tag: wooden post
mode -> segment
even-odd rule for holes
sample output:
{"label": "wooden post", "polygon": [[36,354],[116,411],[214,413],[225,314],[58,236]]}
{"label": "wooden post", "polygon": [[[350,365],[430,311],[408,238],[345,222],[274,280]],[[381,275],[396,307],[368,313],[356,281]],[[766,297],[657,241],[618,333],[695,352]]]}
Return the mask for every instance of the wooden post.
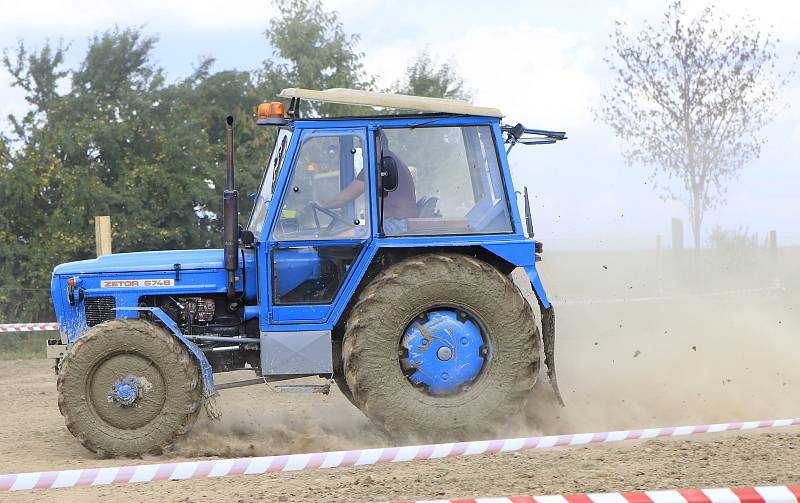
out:
{"label": "wooden post", "polygon": [[677,253],[683,249],[683,229],[682,220],[678,218],[672,218],[672,247]]}
{"label": "wooden post", "polygon": [[95,216],[96,249],[97,256],[107,255],[112,253],[111,221],[110,216]]}
{"label": "wooden post", "polygon": [[656,270],[657,274],[656,283],[657,292],[660,296],[663,291],[663,267],[662,236],[657,234],[656,239]]}
{"label": "wooden post", "polygon": [[774,256],[777,255],[777,241],[776,230],[770,230],[768,236],[768,247],[770,255]]}

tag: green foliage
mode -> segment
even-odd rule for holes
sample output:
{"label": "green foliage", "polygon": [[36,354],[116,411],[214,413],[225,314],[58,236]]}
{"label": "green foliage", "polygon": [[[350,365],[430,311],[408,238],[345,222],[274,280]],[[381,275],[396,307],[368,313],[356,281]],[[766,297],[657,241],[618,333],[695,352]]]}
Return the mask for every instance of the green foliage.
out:
{"label": "green foliage", "polygon": [[[279,88],[292,87],[323,90],[334,88],[372,89],[374,85],[372,78],[366,76],[362,62],[364,54],[356,51],[359,36],[346,34],[336,12],[325,12],[319,0],[275,0],[276,4],[282,14],[271,21],[265,35],[274,49],[273,59],[264,62],[259,81],[265,84],[281,84]],[[313,114],[321,116],[358,114],[364,111],[342,105],[306,103],[302,104],[304,114]]]}
{"label": "green foliage", "polygon": [[[202,149],[201,164],[191,165],[192,173],[184,173],[211,190],[213,196],[195,207],[201,226],[209,232],[209,243],[217,246],[221,244],[221,223],[222,201],[221,194],[226,182],[225,159],[226,143],[224,118],[229,114],[236,118],[235,149],[236,184],[240,194],[240,214],[243,225],[252,207],[252,199],[248,196],[257,190],[261,174],[270,152],[272,130],[255,126],[254,107],[264,98],[248,72],[238,71],[226,71],[211,73],[210,68],[214,60],[208,59],[202,62],[193,74],[170,89],[169,93],[174,96],[177,108],[171,113],[190,121],[189,140],[198,142]],[[271,96],[279,91],[271,90]],[[203,165],[210,169],[199,169]]]}
{"label": "green foliage", "polygon": [[[59,263],[94,257],[94,215],[112,215],[114,252],[146,250],[198,248],[220,245],[221,192],[224,187],[224,117],[231,112],[239,119],[239,149],[237,153],[241,188],[254,192],[265,145],[266,132],[256,129],[252,114],[258,99],[247,72],[209,72],[211,61],[204,61],[191,76],[174,84],[166,85],[162,71],[150,62],[155,39],[132,29],[110,31],[94,37],[79,68],[62,71],[63,51],[47,46],[33,56],[21,45],[15,58],[6,57],[5,63],[19,87],[25,89],[30,109],[22,119],[11,118],[15,127],[9,168],[0,171],[0,210],[9,217],[0,221],[0,280],[5,287],[0,302],[3,317],[11,321],[52,318],[47,289],[51,269]],[[70,86],[61,94],[53,92],[55,80],[67,78]],[[249,198],[243,196],[242,213],[249,212]]]}
{"label": "green foliage", "polygon": [[415,60],[411,61],[407,67],[404,78],[395,82],[389,91],[402,94],[462,100],[468,102],[472,100],[470,92],[465,88],[463,79],[459,76],[453,64],[445,63],[438,65],[431,57],[428,51],[424,50],[418,54]]}
{"label": "green foliage", "polygon": [[19,87],[26,93],[25,100],[32,107],[21,120],[12,115],[8,116],[17,137],[26,139],[26,135],[37,123],[41,124],[46,118],[46,114],[51,102],[55,101],[58,96],[56,92],[58,81],[67,76],[68,72],[58,69],[64,63],[64,49],[60,44],[55,49],[47,45],[38,53],[32,54],[27,51],[22,41],[20,41],[14,59],[5,50],[2,62],[13,78],[13,86]]}
{"label": "green foliage", "polygon": [[12,159],[10,150],[8,145],[8,141],[0,131],[0,174],[5,170],[10,169]]}
{"label": "green foliage", "polygon": [[[231,113],[236,119],[236,184],[240,194],[241,224],[245,224],[274,140],[275,129],[255,126],[254,111],[258,102],[271,99],[284,87],[373,89],[373,79],[363,72],[363,54],[356,51],[357,35],[347,35],[335,12],[326,12],[318,0],[278,0],[282,14],[271,21],[265,34],[274,49],[273,57],[255,71],[212,71],[213,59],[202,60],[192,74],[175,82],[166,82],[163,70],[153,62],[152,52],[158,40],[134,28],[110,30],[92,37],[82,62],[76,68],[65,68],[66,47],[48,44],[34,52],[23,44],[4,52],[2,64],[12,77],[12,85],[24,90],[28,110],[20,116],[9,116],[11,131],[0,139],[0,322],[50,321],[53,317],[49,293],[50,272],[59,263],[95,257],[94,215],[111,215],[114,252],[201,248],[221,245],[222,191],[225,185],[225,117]],[[461,82],[448,66],[437,69],[429,62],[417,68],[414,82],[427,82],[424,94],[460,91]],[[356,112],[355,107],[321,105],[304,110],[321,116]],[[437,85],[434,80],[444,76],[446,80]]]}

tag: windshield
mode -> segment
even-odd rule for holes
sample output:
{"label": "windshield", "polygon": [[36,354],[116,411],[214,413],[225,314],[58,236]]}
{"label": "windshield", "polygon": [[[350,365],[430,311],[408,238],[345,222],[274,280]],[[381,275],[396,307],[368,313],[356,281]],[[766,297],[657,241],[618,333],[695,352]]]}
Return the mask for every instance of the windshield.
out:
{"label": "windshield", "polygon": [[407,235],[485,234],[511,233],[513,229],[494,138],[490,127],[486,125],[469,125],[408,128],[382,128],[384,137],[383,156],[394,156],[398,174],[397,189],[385,196],[383,212],[383,231],[386,236]]}
{"label": "windshield", "polygon": [[264,223],[270,201],[272,197],[288,146],[292,133],[291,129],[280,129],[269,161],[264,174],[259,192],[255,198],[253,210],[247,228],[258,238]]}

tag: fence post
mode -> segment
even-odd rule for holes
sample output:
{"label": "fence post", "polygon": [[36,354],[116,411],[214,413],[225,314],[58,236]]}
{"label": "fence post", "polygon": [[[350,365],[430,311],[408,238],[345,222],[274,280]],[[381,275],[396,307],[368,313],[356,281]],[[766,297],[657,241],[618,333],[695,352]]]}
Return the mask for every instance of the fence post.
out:
{"label": "fence post", "polygon": [[110,216],[95,216],[96,251],[97,256],[107,255],[112,253],[111,221]]}
{"label": "fence post", "polygon": [[777,256],[777,241],[776,230],[770,230],[768,236],[768,246],[769,252],[771,256]]}
{"label": "fence post", "polygon": [[680,252],[683,248],[683,227],[682,220],[678,218],[672,218],[672,247],[675,252]]}
{"label": "fence post", "polygon": [[663,248],[661,235],[656,235],[656,268],[657,274],[656,285],[657,291],[659,295],[663,292],[663,268],[664,270],[663,261],[664,263],[662,247]]}

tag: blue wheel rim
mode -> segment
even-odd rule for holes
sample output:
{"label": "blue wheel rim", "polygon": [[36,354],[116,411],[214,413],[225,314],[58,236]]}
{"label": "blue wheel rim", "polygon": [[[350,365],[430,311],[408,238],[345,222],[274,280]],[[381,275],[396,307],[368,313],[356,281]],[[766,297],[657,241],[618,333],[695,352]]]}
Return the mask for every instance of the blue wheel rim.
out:
{"label": "blue wheel rim", "polygon": [[118,379],[112,387],[111,393],[107,399],[123,406],[130,406],[138,399],[141,392],[140,386],[141,378],[131,375],[129,375],[122,379]]}
{"label": "blue wheel rim", "polygon": [[400,345],[400,361],[402,370],[411,383],[431,395],[439,396],[456,394],[462,391],[478,378],[490,356],[489,348],[483,333],[482,326],[476,318],[462,310],[454,308],[435,308],[422,313],[406,327]]}

